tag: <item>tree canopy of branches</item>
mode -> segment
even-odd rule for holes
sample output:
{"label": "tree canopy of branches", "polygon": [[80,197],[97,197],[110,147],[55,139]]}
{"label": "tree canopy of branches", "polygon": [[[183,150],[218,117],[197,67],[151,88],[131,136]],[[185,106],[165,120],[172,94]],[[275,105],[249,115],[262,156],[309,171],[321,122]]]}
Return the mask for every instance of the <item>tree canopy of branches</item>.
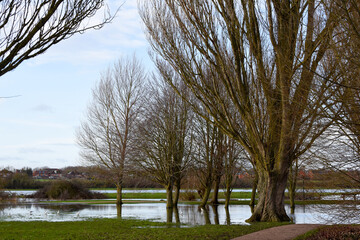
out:
{"label": "tree canopy of branches", "polygon": [[[142,3],[140,11],[153,52],[153,56],[158,68],[164,75],[169,74],[167,81],[175,87],[170,76],[176,73],[183,82],[202,103],[213,118],[207,118],[223,132],[240,143],[248,153],[258,174],[258,184],[259,200],[249,221],[289,221],[284,206],[284,193],[290,168],[295,159],[305,153],[328,126],[332,124],[332,120],[325,118],[323,114],[329,106],[329,100],[337,89],[332,84],[336,81],[332,67],[332,55],[327,53],[337,23],[335,13],[336,5],[329,1],[304,0],[296,1],[274,1],[270,0],[256,1],[209,0],[203,1],[173,0],[152,0]],[[172,71],[168,71],[168,66],[172,66]]]}
{"label": "tree canopy of branches", "polygon": [[104,6],[104,0],[10,0],[0,1],[0,76],[18,67],[23,61],[34,57],[44,52],[53,45],[61,41],[70,37],[76,33],[84,31],[91,28],[100,28],[105,24],[111,21],[113,16],[106,12],[102,21],[95,25],[87,26],[83,24],[84,20],[91,18]]}
{"label": "tree canopy of branches", "polygon": [[128,166],[129,159],[134,150],[135,133],[134,132],[142,110],[145,97],[145,90],[146,75],[144,70],[138,60],[134,57],[133,59],[123,59],[118,62],[104,74],[97,86],[93,91],[92,95],[93,99],[88,107],[86,119],[82,122],[77,135],[78,143],[82,150],[81,154],[83,159],[91,164],[104,167],[110,170],[113,178],[117,187],[117,203],[122,204],[122,197],[121,193],[124,174]]}
{"label": "tree canopy of branches", "polygon": [[335,2],[339,5],[339,13],[341,20],[337,30],[336,45],[335,43],[333,49],[338,59],[338,67],[339,67],[342,80],[343,91],[338,95],[343,108],[342,109],[341,116],[338,120],[340,129],[343,135],[346,135],[355,151],[360,155],[360,76],[359,78],[360,70],[360,54],[358,50],[360,47],[360,5],[358,1],[352,0]]}

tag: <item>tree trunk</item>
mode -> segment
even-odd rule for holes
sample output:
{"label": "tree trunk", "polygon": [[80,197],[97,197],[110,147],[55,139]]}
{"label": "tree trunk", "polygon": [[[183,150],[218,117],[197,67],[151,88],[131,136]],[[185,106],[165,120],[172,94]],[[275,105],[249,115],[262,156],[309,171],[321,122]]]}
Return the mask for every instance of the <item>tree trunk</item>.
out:
{"label": "tree trunk", "polygon": [[207,185],[209,186],[206,186],[204,194],[201,202],[199,206],[200,208],[204,208],[206,205],[208,201],[211,190],[211,184]]}
{"label": "tree trunk", "polygon": [[251,200],[249,206],[250,204],[251,210],[251,212],[254,213],[255,203],[256,192],[258,184],[258,174],[255,170],[255,176],[252,188]]}
{"label": "tree trunk", "polygon": [[117,189],[117,196],[116,205],[121,205],[122,203],[122,185],[121,183],[117,183],[116,185]]}
{"label": "tree trunk", "polygon": [[172,184],[168,184],[166,187],[167,202],[166,206],[169,210],[169,208],[173,208],[173,195],[172,197],[173,193],[173,188]]}
{"label": "tree trunk", "polygon": [[225,208],[229,208],[228,207],[230,203],[231,191],[231,181],[230,184],[227,180],[226,185],[225,200]]}
{"label": "tree trunk", "polygon": [[175,188],[175,190],[173,200],[173,206],[176,207],[177,207],[178,202],[180,194],[180,183],[176,183]]}
{"label": "tree trunk", "polygon": [[173,208],[172,207],[168,208],[168,206],[166,210],[167,210],[167,223],[172,223],[173,215]]}
{"label": "tree trunk", "polygon": [[219,204],[218,197],[219,188],[220,184],[220,180],[221,176],[216,176],[215,180],[214,178],[214,184],[215,182],[214,186],[212,198],[211,202],[213,205],[217,205]]}
{"label": "tree trunk", "polygon": [[274,171],[270,173],[264,171],[262,172],[258,172],[259,176],[258,189],[259,199],[257,204],[251,217],[246,222],[274,222],[291,221],[285,211],[284,202],[284,193],[286,188],[288,173],[283,173],[281,174]]}

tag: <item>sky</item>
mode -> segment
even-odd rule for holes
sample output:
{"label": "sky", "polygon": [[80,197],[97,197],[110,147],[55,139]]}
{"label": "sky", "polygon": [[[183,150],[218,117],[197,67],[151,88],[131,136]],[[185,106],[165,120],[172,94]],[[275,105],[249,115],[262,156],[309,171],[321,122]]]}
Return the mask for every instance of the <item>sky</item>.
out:
{"label": "sky", "polygon": [[[75,133],[80,124],[80,121],[85,119],[85,114],[87,106],[91,100],[91,92],[103,72],[119,58],[135,54],[142,62],[146,69],[151,70],[153,65],[148,55],[149,46],[143,32],[143,26],[137,10],[137,1],[133,0],[121,1],[109,0],[109,6],[113,12],[121,5],[119,12],[113,22],[98,30],[91,30],[83,34],[78,34],[54,46],[43,54],[24,62],[16,69],[0,77],[0,97],[20,95],[14,98],[0,99],[0,168],[10,167],[18,169],[24,167],[39,168],[43,167],[62,168],[68,166],[76,166],[84,164],[79,155],[80,148],[77,146]],[[96,16],[92,21],[97,21],[100,16]]]}

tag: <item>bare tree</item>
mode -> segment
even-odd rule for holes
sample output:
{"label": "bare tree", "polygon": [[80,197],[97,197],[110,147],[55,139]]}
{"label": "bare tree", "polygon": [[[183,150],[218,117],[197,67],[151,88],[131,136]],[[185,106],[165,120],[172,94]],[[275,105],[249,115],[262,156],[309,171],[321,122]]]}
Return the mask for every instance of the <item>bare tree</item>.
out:
{"label": "bare tree", "polygon": [[84,25],[84,20],[89,19],[95,15],[100,9],[104,7],[104,0],[5,0],[0,1],[0,76],[14,69],[24,61],[43,53],[53,45],[61,41],[70,37],[76,33],[85,31],[89,29],[97,29],[110,22],[113,17],[108,11],[105,11],[104,17],[101,22],[94,25]]}
{"label": "bare tree", "polygon": [[134,57],[131,59],[124,59],[120,60],[104,74],[97,86],[93,91],[92,95],[93,99],[88,107],[86,119],[82,122],[77,134],[78,143],[82,150],[81,155],[84,160],[91,164],[104,167],[110,170],[115,183],[117,187],[117,205],[122,204],[122,186],[124,174],[128,168],[129,160],[135,146],[135,129],[144,105],[145,93],[146,74],[139,61]]}
{"label": "bare tree", "polygon": [[214,177],[215,170],[215,166],[216,158],[219,157],[218,150],[218,134],[220,134],[219,129],[199,116],[200,115],[196,115],[195,118],[196,120],[194,124],[194,154],[193,152],[194,161],[193,168],[199,182],[198,191],[201,199],[200,208],[204,208],[208,201],[214,182],[215,176]]}
{"label": "bare tree", "polygon": [[224,144],[225,148],[224,155],[224,172],[225,194],[225,208],[228,208],[232,191],[233,185],[236,180],[234,177],[243,167],[245,159],[244,155],[244,151],[242,147],[233,139],[225,135],[224,138]]}
{"label": "bare tree", "polygon": [[[331,85],[336,81],[330,60],[323,60],[328,51],[337,22],[337,17],[334,13],[336,5],[329,2],[312,0],[290,1],[237,1],[225,0],[221,1],[153,0],[142,4],[140,12],[146,27],[147,35],[154,54],[154,59],[159,69],[165,73],[163,65],[170,65],[183,82],[202,103],[213,118],[203,117],[217,126],[224,133],[239,142],[248,153],[258,175],[258,186],[259,200],[249,221],[286,221],[290,220],[285,211],[284,204],[284,193],[287,183],[289,169],[294,161],[309,149],[313,143],[333,121],[326,118],[324,112],[329,106],[329,100],[337,89]],[[166,78],[170,84],[172,79]]]}
{"label": "bare tree", "polygon": [[139,128],[138,149],[137,164],[143,169],[157,182],[165,187],[167,194],[167,208],[172,208],[177,206],[182,180],[186,169],[189,163],[192,143],[190,131],[191,123],[191,116],[190,109],[187,103],[176,94],[173,89],[163,83],[156,83],[154,80],[154,84],[146,108],[146,114]]}

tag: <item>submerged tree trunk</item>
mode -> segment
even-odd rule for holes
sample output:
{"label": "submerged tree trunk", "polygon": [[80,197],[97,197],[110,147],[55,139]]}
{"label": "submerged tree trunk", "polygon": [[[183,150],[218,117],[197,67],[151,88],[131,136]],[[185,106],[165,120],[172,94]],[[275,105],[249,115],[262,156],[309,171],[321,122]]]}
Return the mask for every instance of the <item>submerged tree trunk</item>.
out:
{"label": "submerged tree trunk", "polygon": [[208,209],[206,207],[202,207],[204,208],[201,208],[201,210],[204,216],[205,222],[206,225],[210,225],[211,223]]}
{"label": "submerged tree trunk", "polygon": [[228,226],[231,225],[231,220],[230,216],[229,207],[227,206],[225,206],[226,219],[226,223]]}
{"label": "submerged tree trunk", "polygon": [[212,205],[212,207],[214,215],[214,223],[215,225],[219,225],[219,218],[218,209],[218,205]]}
{"label": "submerged tree trunk", "polygon": [[167,223],[172,223],[173,215],[173,208],[171,207],[166,209],[167,213]]}
{"label": "submerged tree trunk", "polygon": [[176,224],[180,224],[181,222],[180,223],[180,218],[179,211],[177,206],[174,206],[173,210]]}
{"label": "submerged tree trunk", "polygon": [[246,222],[255,222],[259,221],[264,222],[276,222],[291,221],[285,211],[284,202],[284,195],[287,183],[288,173],[277,173],[274,171],[270,173],[264,172],[258,172],[259,176],[258,189],[259,199],[257,204],[251,217]]}
{"label": "submerged tree trunk", "polygon": [[122,212],[122,205],[116,205],[117,209],[117,217],[120,218],[121,218]]}

